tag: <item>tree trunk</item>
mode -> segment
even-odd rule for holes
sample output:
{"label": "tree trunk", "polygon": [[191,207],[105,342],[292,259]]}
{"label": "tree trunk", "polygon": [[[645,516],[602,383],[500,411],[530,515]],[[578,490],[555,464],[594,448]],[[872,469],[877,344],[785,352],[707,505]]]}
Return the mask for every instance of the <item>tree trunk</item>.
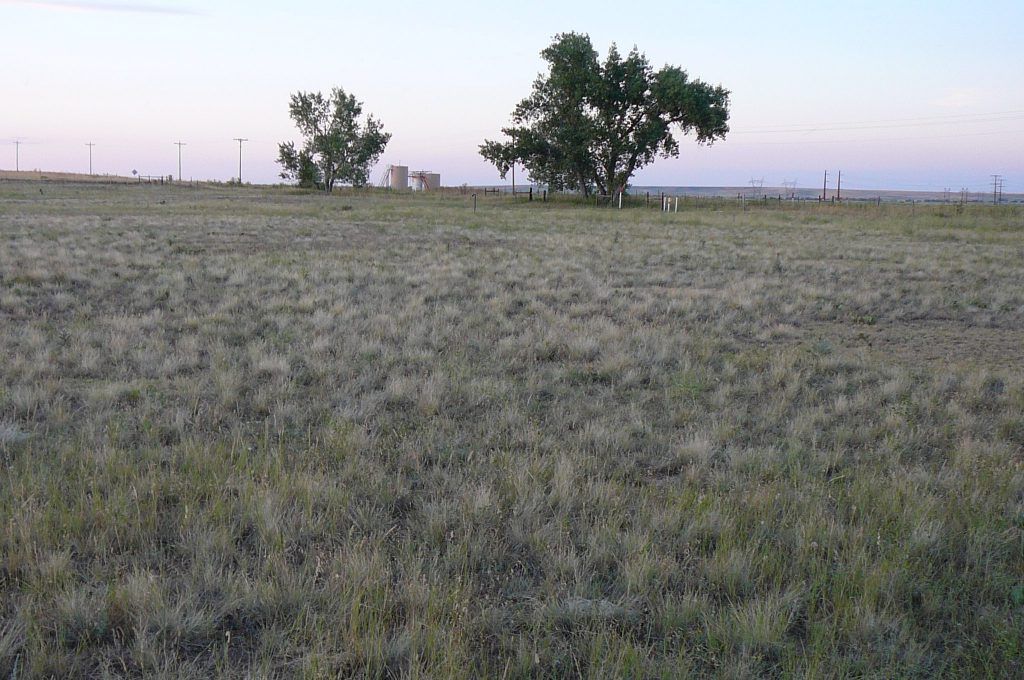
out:
{"label": "tree trunk", "polygon": [[615,171],[615,167],[614,163],[608,163],[605,167],[605,177],[607,196],[613,197],[619,186],[618,178]]}

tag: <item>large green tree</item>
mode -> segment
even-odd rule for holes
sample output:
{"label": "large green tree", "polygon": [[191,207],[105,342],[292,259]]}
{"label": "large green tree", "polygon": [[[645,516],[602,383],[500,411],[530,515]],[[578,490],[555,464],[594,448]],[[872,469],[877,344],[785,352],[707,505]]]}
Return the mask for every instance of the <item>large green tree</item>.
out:
{"label": "large green tree", "polygon": [[674,133],[695,134],[698,143],[711,144],[728,133],[729,91],[691,78],[681,68],[667,65],[655,72],[644,54],[634,48],[624,59],[613,43],[603,64],[586,34],[559,34],[541,54],[548,65],[548,73],[537,76],[532,93],[518,104],[512,115],[512,125],[502,129],[507,141],[486,141],[480,147],[481,156],[494,163],[503,179],[514,162],[523,164],[533,179],[558,190],[571,189],[588,195],[593,189],[609,196],[625,189],[634,172],[659,157],[679,156],[679,146]]}
{"label": "large green tree", "polygon": [[341,88],[334,88],[328,97],[319,92],[297,92],[291,96],[289,112],[303,138],[302,147],[297,147],[293,141],[279,144],[279,163],[282,167],[281,178],[295,180],[302,186],[320,188],[330,193],[337,182],[361,186],[367,182],[371,168],[381,155],[392,135],[383,131],[382,124],[370,114],[361,123],[362,104]]}

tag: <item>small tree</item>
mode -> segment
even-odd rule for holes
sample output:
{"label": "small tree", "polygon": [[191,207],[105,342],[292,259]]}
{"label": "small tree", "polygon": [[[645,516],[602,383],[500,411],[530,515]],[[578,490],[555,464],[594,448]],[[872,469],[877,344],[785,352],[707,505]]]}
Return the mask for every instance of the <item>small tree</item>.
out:
{"label": "small tree", "polygon": [[587,35],[570,33],[557,35],[553,43],[540,54],[549,64],[548,74],[536,77],[531,95],[521,101],[512,114],[513,126],[502,129],[509,141],[486,141],[480,147],[480,154],[495,165],[503,179],[513,162],[523,163],[532,178],[556,189],[572,189],[588,194],[595,188],[608,196],[624,189],[635,171],[660,157],[679,156],[679,147],[673,133],[676,129],[685,134],[694,132],[698,142],[710,144],[728,133],[729,91],[688,77],[687,73],[676,66],[665,66],[656,72],[643,54],[634,48],[624,59],[613,44],[603,64]]}
{"label": "small tree", "polygon": [[282,167],[281,178],[295,180],[303,187],[318,187],[329,193],[338,182],[361,186],[367,182],[370,169],[379,158],[391,137],[390,133],[385,133],[380,122],[370,115],[361,124],[362,104],[341,88],[334,88],[328,97],[318,92],[309,93],[299,92],[292,95],[289,108],[290,114],[304,140],[300,149],[292,141],[279,144],[279,163]]}

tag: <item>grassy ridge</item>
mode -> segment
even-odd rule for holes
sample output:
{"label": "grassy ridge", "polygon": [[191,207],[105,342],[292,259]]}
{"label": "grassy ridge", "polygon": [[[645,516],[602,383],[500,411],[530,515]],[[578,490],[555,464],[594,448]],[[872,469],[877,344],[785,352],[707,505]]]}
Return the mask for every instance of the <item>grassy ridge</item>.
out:
{"label": "grassy ridge", "polygon": [[[1021,673],[1024,605],[1024,365],[1010,349],[994,358],[971,343],[1024,338],[1021,213],[1010,209],[833,208],[684,210],[680,214],[484,201],[474,214],[465,199],[136,187],[66,188],[0,187],[0,428],[0,518],[0,673],[7,675],[261,675],[460,677],[752,675],[1013,676]],[[935,344],[952,347],[942,361],[920,358]]]}

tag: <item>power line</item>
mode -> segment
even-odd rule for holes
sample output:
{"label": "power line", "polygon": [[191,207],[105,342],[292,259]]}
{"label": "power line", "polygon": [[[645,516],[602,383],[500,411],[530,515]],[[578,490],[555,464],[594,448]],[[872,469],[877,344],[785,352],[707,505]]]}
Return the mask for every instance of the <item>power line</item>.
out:
{"label": "power line", "polygon": [[845,144],[854,143],[858,144],[874,142],[907,142],[987,136],[1012,134],[1017,131],[997,130],[969,133],[917,136],[851,138],[847,139],[808,139],[777,141],[750,141],[732,142],[725,140],[721,143],[735,146],[766,145],[799,145]]}
{"label": "power line", "polygon": [[750,179],[749,183],[751,186],[751,194],[752,198],[757,198],[761,193],[763,186],[764,181],[763,177],[759,179],[755,178]]}
{"label": "power line", "polygon": [[772,126],[764,126],[769,128],[848,125],[855,125],[912,122],[939,120],[944,121],[955,121],[1000,116],[1017,116],[1024,115],[1024,110],[1013,110],[958,114],[944,114],[925,116],[919,116],[858,120],[836,121],[825,123],[797,123]]}
{"label": "power line", "polygon": [[182,180],[181,163],[181,159],[182,147],[188,144],[178,141],[173,144],[178,145],[178,181],[181,182]]}
{"label": "power line", "polygon": [[240,186],[242,183],[242,146],[243,142],[250,141],[246,138],[235,138],[233,139],[239,143],[239,160],[238,181]]}
{"label": "power line", "polygon": [[[947,177],[927,182],[919,182],[901,181],[900,184],[903,188],[916,190],[939,191],[944,188],[946,182],[955,182],[972,191],[987,191],[978,187],[986,187],[991,188],[991,179],[979,184],[977,177],[961,177]],[[860,174],[853,176],[847,173],[848,185],[851,181],[870,184],[883,184],[890,181],[890,175]]]}
{"label": "power line", "polygon": [[980,114],[955,114],[944,116],[933,116],[910,118],[883,119],[867,121],[853,121],[812,124],[786,124],[731,131],[731,134],[764,134],[771,133],[804,132],[868,129],[895,127],[914,127],[922,125],[939,125],[980,123],[1010,121],[1024,118],[1024,111],[1008,111]]}
{"label": "power line", "polygon": [[1004,178],[998,174],[992,174],[993,199],[993,204],[1000,204],[1002,201],[1003,186]]}

